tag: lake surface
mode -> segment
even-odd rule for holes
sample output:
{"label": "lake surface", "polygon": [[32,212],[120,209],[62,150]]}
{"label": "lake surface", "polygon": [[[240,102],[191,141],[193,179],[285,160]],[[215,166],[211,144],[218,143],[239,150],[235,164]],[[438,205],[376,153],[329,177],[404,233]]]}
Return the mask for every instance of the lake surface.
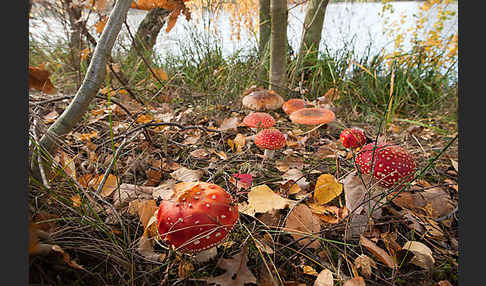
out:
{"label": "lake surface", "polygon": [[[331,53],[339,51],[344,47],[354,49],[357,59],[369,49],[372,55],[382,51],[393,52],[394,46],[394,39],[384,34],[384,20],[380,15],[383,5],[379,3],[362,3],[342,2],[340,3],[330,3],[327,7],[321,45],[321,50],[327,49]],[[185,49],[195,47],[194,38],[205,39],[206,43],[221,46],[224,57],[239,52],[243,55],[251,49],[257,47],[257,35],[251,33],[242,29],[239,41],[231,36],[230,14],[222,11],[216,19],[206,11],[199,20],[192,19],[188,22],[182,14],[178,19],[174,28],[168,33],[163,30],[159,35],[155,47],[156,53],[162,57],[169,55],[180,55]],[[299,46],[302,32],[302,24],[305,17],[305,11],[302,6],[289,10],[288,40],[293,49],[297,51]],[[65,32],[61,25],[53,20],[48,21],[48,25],[39,20],[30,20],[30,35],[39,38],[46,33],[51,41],[54,37],[65,37]],[[390,2],[394,10],[393,19],[398,20],[405,14],[408,20],[400,26],[405,29],[414,25],[413,15],[418,13],[423,2],[415,1],[405,2]],[[449,10],[454,10],[457,14],[444,24],[443,37],[457,33],[458,28],[457,13],[457,3],[447,5]],[[127,21],[133,34],[147,12],[139,10],[130,9],[128,14]],[[130,43],[124,26],[121,35],[118,40],[118,46]],[[431,16],[424,26],[431,29],[436,17],[436,11],[428,11]],[[216,29],[209,32],[206,25],[210,22]],[[406,38],[404,43],[407,48],[411,47],[410,39]]]}

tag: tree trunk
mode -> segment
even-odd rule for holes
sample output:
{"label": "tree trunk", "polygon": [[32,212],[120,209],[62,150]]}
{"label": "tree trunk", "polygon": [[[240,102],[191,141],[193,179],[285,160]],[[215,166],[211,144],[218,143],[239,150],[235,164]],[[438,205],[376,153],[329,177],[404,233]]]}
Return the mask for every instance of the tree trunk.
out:
{"label": "tree trunk", "polygon": [[129,54],[135,54],[135,49],[137,48],[143,53],[147,52],[152,53],[159,33],[162,28],[167,21],[168,16],[171,11],[160,8],[154,8],[149,11],[139,26],[136,33],[135,38],[138,43],[133,43]]}
{"label": "tree trunk", "polygon": [[[128,10],[130,7],[132,0],[118,0],[110,15],[105,28],[98,42],[84,79],[81,86],[70,104],[59,117],[50,127],[42,137],[39,142],[40,147],[49,154],[53,154],[56,148],[56,143],[57,139],[71,131],[73,127],[77,124],[88,109],[89,104],[96,95],[104,80],[106,75],[106,70],[107,60],[111,53],[112,48],[119,33],[123,22],[125,21]],[[36,171],[38,157],[32,161],[35,176],[38,175]]]}
{"label": "tree trunk", "polygon": [[270,0],[259,0],[259,54],[261,58],[264,55],[267,49],[267,46],[269,42],[271,33],[271,28],[270,5]]}
{"label": "tree trunk", "polygon": [[286,86],[287,81],[286,77],[287,41],[287,0],[271,0],[271,32],[270,55],[270,88],[285,97],[287,91]]}
{"label": "tree trunk", "polygon": [[[315,65],[318,57],[319,46],[320,44],[326,10],[329,0],[309,0],[307,4],[305,18],[303,26],[303,33],[297,61],[296,69],[304,69],[309,66]],[[292,87],[294,83],[295,70],[292,74]]]}
{"label": "tree trunk", "polygon": [[81,81],[80,66],[80,59],[81,61],[80,53],[83,48],[83,43],[81,39],[81,25],[85,24],[80,22],[82,9],[80,7],[72,5],[72,0],[63,1],[65,12],[66,10],[71,28],[70,39],[69,45],[70,43],[71,59],[71,64],[74,70],[78,71],[78,87]]}

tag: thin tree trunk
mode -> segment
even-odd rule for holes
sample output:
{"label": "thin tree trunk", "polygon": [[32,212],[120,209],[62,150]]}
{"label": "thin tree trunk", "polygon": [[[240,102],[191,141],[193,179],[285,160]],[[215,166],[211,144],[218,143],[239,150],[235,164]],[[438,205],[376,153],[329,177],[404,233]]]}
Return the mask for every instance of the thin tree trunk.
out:
{"label": "thin tree trunk", "polygon": [[270,5],[270,0],[259,0],[259,54],[261,58],[265,54],[267,46],[269,42],[271,34],[271,28]]}
{"label": "thin tree trunk", "polygon": [[81,81],[80,66],[81,57],[80,59],[80,52],[83,48],[83,44],[81,38],[81,27],[84,23],[80,23],[81,15],[81,8],[77,6],[72,6],[72,0],[66,0],[63,2],[65,7],[65,11],[67,11],[69,22],[71,27],[70,40],[70,44],[71,58],[72,56],[71,63],[72,67],[78,72],[78,87]]}
{"label": "thin tree trunk", "polygon": [[270,0],[259,0],[259,38],[258,51],[260,64],[258,74],[259,72],[259,78],[264,81],[268,80],[268,69],[267,69],[269,58],[269,52],[270,48],[269,46],[271,34],[271,27],[270,4]]}
{"label": "thin tree trunk", "polygon": [[[131,4],[132,0],[118,0],[115,5],[110,15],[105,28],[98,42],[84,79],[81,86],[70,104],[59,117],[50,127],[42,137],[39,142],[40,147],[52,155],[56,148],[56,144],[57,138],[62,136],[71,131],[73,127],[77,124],[88,109],[89,104],[96,95],[104,80],[106,75],[106,70],[107,60],[110,55],[114,44]],[[36,167],[37,157],[32,162],[35,171]]]}
{"label": "thin tree trunk", "polygon": [[[326,10],[329,0],[309,0],[307,4],[305,18],[303,26],[303,33],[297,61],[296,69],[302,70],[309,66],[315,65],[318,57],[319,46],[320,44]],[[295,69],[291,77],[291,86],[293,86],[296,73]]]}
{"label": "thin tree trunk", "polygon": [[270,55],[270,88],[285,97],[287,91],[286,86],[287,81],[286,77],[287,41],[287,0],[271,0],[271,32]]}
{"label": "thin tree trunk", "polygon": [[159,33],[160,31],[167,21],[168,16],[171,11],[160,8],[154,8],[149,11],[144,18],[138,28],[135,37],[137,43],[133,43],[129,54],[136,54],[135,51],[136,48],[152,53]]}

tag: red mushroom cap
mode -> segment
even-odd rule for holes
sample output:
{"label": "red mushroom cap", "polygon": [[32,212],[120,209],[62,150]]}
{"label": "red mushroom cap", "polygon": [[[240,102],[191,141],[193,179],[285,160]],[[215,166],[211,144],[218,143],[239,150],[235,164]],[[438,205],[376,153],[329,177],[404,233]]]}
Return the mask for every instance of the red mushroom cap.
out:
{"label": "red mushroom cap", "polygon": [[244,118],[242,123],[246,126],[252,128],[256,128],[258,127],[263,128],[267,128],[272,127],[276,123],[274,118],[270,114],[262,112],[254,112],[249,114]]}
{"label": "red mushroom cap", "polygon": [[289,119],[294,123],[302,124],[307,125],[316,125],[331,122],[335,120],[335,114],[331,110],[323,108],[302,108],[290,114]]}
{"label": "red mushroom cap", "polygon": [[253,110],[259,111],[266,110],[274,110],[279,108],[283,105],[284,101],[282,97],[272,90],[268,90],[261,88],[252,88],[250,93],[244,97],[243,96],[242,102],[243,106]]}
{"label": "red mushroom cap", "polygon": [[286,140],[284,136],[279,130],[275,129],[263,129],[255,135],[254,140],[254,142],[259,148],[271,150],[280,149],[284,147],[286,143]]}
{"label": "red mushroom cap", "polygon": [[361,146],[365,144],[366,142],[366,137],[363,130],[359,128],[347,128],[342,131],[340,135],[340,140],[345,148],[356,148]]}
{"label": "red mushroom cap", "polygon": [[303,99],[297,98],[292,98],[294,99],[290,99],[283,104],[282,106],[282,110],[288,115],[289,115],[295,111],[299,110],[300,109],[305,108],[307,104],[306,103]]}
{"label": "red mushroom cap", "polygon": [[237,221],[239,216],[237,205],[233,203],[231,195],[218,185],[204,182],[196,182],[194,185],[181,191],[177,199],[173,200],[163,200],[160,205],[157,216],[157,225],[159,233],[166,243],[172,245],[182,252],[197,252],[211,248],[221,243],[232,229]]}
{"label": "red mushroom cap", "polygon": [[376,147],[373,155],[374,143],[370,143],[362,147],[356,156],[355,163],[359,171],[365,174],[370,174],[372,167],[371,161],[374,156],[373,177],[377,179],[380,185],[386,187],[390,187],[399,182],[403,184],[411,180],[415,171],[416,166],[413,158],[407,150],[400,146],[383,143],[376,145]]}

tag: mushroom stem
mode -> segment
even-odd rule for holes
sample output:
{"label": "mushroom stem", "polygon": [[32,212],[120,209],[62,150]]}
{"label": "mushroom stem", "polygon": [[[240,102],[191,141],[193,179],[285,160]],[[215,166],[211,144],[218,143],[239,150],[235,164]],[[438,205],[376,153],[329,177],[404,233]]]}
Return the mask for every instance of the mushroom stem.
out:
{"label": "mushroom stem", "polygon": [[217,253],[217,247],[213,247],[206,250],[204,250],[196,254],[194,258],[197,261],[195,262],[201,263],[206,262],[215,257],[216,257]]}
{"label": "mushroom stem", "polygon": [[275,151],[276,150],[265,149],[264,154],[265,158],[269,159],[273,159]]}

